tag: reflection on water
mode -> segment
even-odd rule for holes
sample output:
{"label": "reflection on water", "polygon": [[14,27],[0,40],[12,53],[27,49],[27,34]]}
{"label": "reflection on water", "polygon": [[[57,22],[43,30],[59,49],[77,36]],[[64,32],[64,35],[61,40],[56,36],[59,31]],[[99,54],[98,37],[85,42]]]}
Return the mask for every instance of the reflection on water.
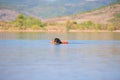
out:
{"label": "reflection on water", "polygon": [[[95,33],[97,34],[89,33],[91,34],[83,33],[75,33],[74,35],[71,33],[66,34],[60,33],[62,34],[34,33],[6,33],[4,34],[0,34],[0,36],[3,35],[0,39],[0,80],[120,80],[120,41],[119,37],[116,37],[120,34],[118,33]],[[60,37],[69,41],[69,44],[65,45],[55,45],[49,44],[49,40],[57,36]],[[96,35],[96,38],[92,37]],[[106,34],[102,36],[102,34]],[[111,36],[112,38],[109,37]]]}
{"label": "reflection on water", "polygon": [[32,32],[28,33],[30,32],[15,32],[17,33],[11,32],[0,32],[0,39],[4,39],[2,40],[7,39],[27,39],[34,40],[32,39],[37,40],[41,40],[39,39],[46,40],[50,40],[56,37],[58,37],[62,39],[69,40],[120,40],[120,36],[119,38],[120,32],[87,32],[73,33],[46,33]]}

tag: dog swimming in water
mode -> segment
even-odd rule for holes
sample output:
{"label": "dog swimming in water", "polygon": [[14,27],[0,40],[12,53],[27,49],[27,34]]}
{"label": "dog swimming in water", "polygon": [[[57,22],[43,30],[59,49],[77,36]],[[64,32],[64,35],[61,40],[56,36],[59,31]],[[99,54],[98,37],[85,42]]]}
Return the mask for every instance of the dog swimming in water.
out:
{"label": "dog swimming in water", "polygon": [[58,38],[56,38],[52,41],[49,42],[52,44],[68,44],[68,42],[67,41],[63,41],[62,39],[62,41]]}
{"label": "dog swimming in water", "polygon": [[60,39],[59,38],[55,38],[54,40],[54,44],[61,44],[62,43]]}

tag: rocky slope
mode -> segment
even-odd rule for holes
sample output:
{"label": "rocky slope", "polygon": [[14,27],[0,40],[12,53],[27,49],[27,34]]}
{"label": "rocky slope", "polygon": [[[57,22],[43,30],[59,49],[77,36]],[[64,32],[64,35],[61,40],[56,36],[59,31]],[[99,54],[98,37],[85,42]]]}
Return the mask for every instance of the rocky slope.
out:
{"label": "rocky slope", "polygon": [[19,13],[11,10],[5,9],[0,9],[0,21],[3,21],[8,22],[14,20],[18,14]]}

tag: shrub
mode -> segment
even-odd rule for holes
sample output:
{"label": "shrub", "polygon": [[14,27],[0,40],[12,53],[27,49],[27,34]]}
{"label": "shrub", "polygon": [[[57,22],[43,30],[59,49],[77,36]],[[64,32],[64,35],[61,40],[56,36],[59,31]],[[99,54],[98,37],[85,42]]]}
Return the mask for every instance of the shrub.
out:
{"label": "shrub", "polygon": [[32,28],[34,30],[39,30],[41,28],[37,25],[33,25]]}

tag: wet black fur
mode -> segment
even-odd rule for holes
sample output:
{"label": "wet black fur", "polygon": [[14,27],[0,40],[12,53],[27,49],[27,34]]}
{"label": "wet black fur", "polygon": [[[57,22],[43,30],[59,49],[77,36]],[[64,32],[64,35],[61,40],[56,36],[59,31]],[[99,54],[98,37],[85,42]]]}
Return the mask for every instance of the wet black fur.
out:
{"label": "wet black fur", "polygon": [[62,43],[60,39],[59,38],[55,38],[54,41],[55,44],[61,44]]}

